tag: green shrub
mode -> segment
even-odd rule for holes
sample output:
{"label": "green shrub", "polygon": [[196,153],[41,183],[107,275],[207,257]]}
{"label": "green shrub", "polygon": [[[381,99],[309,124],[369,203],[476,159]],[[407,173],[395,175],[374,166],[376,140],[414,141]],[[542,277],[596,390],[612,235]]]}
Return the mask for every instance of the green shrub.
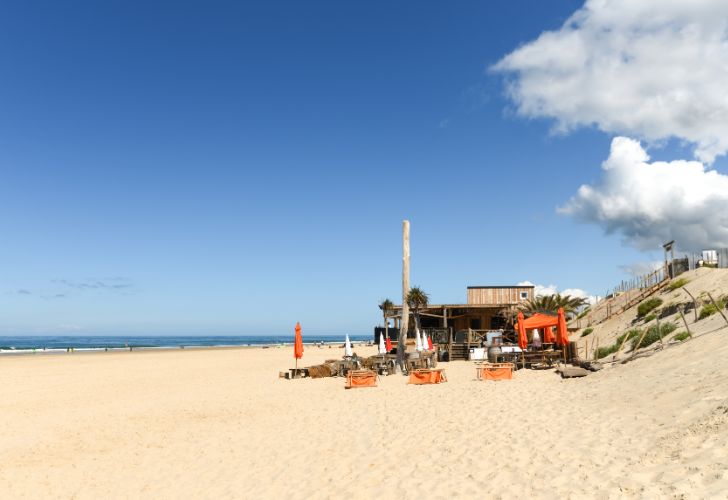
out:
{"label": "green shrub", "polygon": [[619,344],[613,344],[613,345],[605,347],[601,347],[596,350],[596,358],[599,359],[614,353],[617,352],[618,348],[619,348]]}
{"label": "green shrub", "polygon": [[686,285],[690,281],[685,278],[677,278],[672,281],[667,287],[669,291],[673,291],[678,289]]}
{"label": "green shrub", "polygon": [[577,319],[580,319],[584,317],[590,312],[590,308],[588,307],[586,307],[582,312],[578,314]]}
{"label": "green shrub", "polygon": [[678,333],[673,337],[676,340],[681,342],[685,340],[691,336],[686,331],[682,331]]}
{"label": "green shrub", "polygon": [[628,331],[617,337],[616,342],[618,346],[622,344],[622,342],[628,340],[632,339],[641,335],[641,330],[637,329],[632,329]]}
{"label": "green shrub", "polygon": [[[648,329],[639,347],[646,347],[658,341],[674,331],[677,327],[672,323],[663,323],[658,330],[657,324],[652,326]],[[634,350],[639,339],[637,337],[632,344],[632,349]]]}
{"label": "green shrub", "polygon": [[648,323],[656,318],[656,316],[654,313],[650,313],[652,314],[648,314],[645,318],[644,316],[644,322],[647,323]]}
{"label": "green shrub", "polygon": [[637,313],[638,317],[643,317],[663,303],[662,299],[657,297],[653,297],[641,303],[638,307]]}
{"label": "green shrub", "polygon": [[589,327],[590,328],[587,328],[582,332],[581,337],[583,337],[588,335],[593,332],[593,328]]}
{"label": "green shrub", "polygon": [[699,314],[699,320],[705,319],[706,318],[714,314],[718,311],[716,307],[711,303],[712,304],[707,304],[703,306]]}

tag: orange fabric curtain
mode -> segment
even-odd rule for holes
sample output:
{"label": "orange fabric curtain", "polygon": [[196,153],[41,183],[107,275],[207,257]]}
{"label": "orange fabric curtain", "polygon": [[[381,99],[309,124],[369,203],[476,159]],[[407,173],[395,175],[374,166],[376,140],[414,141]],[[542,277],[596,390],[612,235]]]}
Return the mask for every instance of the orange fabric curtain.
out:
{"label": "orange fabric curtain", "polygon": [[524,316],[522,312],[518,312],[518,322],[517,326],[518,336],[518,344],[521,349],[525,350],[528,344],[528,340],[526,334],[526,328],[524,324]]}
{"label": "orange fabric curtain", "polygon": [[563,308],[559,308],[558,310],[557,339],[557,343],[562,346],[567,345],[569,341],[567,328],[566,324],[565,315]]}
{"label": "orange fabric curtain", "polygon": [[544,337],[543,342],[548,343],[554,343],[555,339],[554,340],[553,327],[545,327],[544,332]]}
{"label": "orange fabric curtain", "polygon": [[559,324],[556,328],[556,343],[560,345],[565,345],[569,343],[569,332],[566,328],[566,316],[563,309],[559,307]]}

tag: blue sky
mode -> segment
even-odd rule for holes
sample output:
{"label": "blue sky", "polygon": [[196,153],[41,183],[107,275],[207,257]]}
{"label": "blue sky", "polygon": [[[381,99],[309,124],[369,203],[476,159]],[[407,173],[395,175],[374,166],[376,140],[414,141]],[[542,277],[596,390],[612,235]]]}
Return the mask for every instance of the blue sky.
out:
{"label": "blue sky", "polygon": [[[605,236],[603,228],[557,212],[583,184],[596,181],[615,134],[587,126],[555,134],[553,117],[524,116],[506,90],[511,76],[488,68],[546,30],[558,30],[583,2],[506,1],[445,2],[6,2],[0,20],[0,232],[0,334],[288,334],[298,320],[310,333],[368,333],[379,319],[378,300],[400,295],[401,219],[412,223],[412,282],[426,289],[435,303],[464,301],[466,285],[511,284],[525,280],[600,294],[626,276],[620,266],[661,258],[661,252],[626,244],[619,232]],[[689,155],[690,143],[671,139],[649,153],[655,158]]]}

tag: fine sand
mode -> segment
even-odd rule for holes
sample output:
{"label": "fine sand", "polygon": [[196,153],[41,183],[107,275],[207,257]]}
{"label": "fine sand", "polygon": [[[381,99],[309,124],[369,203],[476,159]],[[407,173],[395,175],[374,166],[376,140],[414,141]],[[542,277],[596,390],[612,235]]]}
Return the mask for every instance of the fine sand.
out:
{"label": "fine sand", "polygon": [[[552,371],[518,371],[513,381],[477,382],[471,362],[442,363],[450,381],[436,386],[410,386],[402,375],[383,377],[376,388],[345,390],[342,378],[290,380],[278,379],[278,371],[293,366],[292,349],[245,349],[49,355],[0,358],[0,488],[3,498],[34,497],[85,498],[500,498],[604,498],[645,497],[728,498],[728,328],[624,365],[615,365],[583,379],[562,380]],[[341,356],[342,349],[306,347],[303,361],[306,365]],[[371,354],[372,348],[357,347],[359,355]]]}

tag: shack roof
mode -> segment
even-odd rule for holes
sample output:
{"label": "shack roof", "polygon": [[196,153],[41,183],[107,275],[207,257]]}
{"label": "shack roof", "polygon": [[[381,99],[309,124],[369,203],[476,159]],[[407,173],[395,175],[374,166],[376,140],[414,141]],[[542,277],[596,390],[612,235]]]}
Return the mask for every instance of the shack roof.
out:
{"label": "shack roof", "polygon": [[510,289],[531,288],[535,288],[535,285],[497,285],[495,286],[468,286],[467,289]]}

